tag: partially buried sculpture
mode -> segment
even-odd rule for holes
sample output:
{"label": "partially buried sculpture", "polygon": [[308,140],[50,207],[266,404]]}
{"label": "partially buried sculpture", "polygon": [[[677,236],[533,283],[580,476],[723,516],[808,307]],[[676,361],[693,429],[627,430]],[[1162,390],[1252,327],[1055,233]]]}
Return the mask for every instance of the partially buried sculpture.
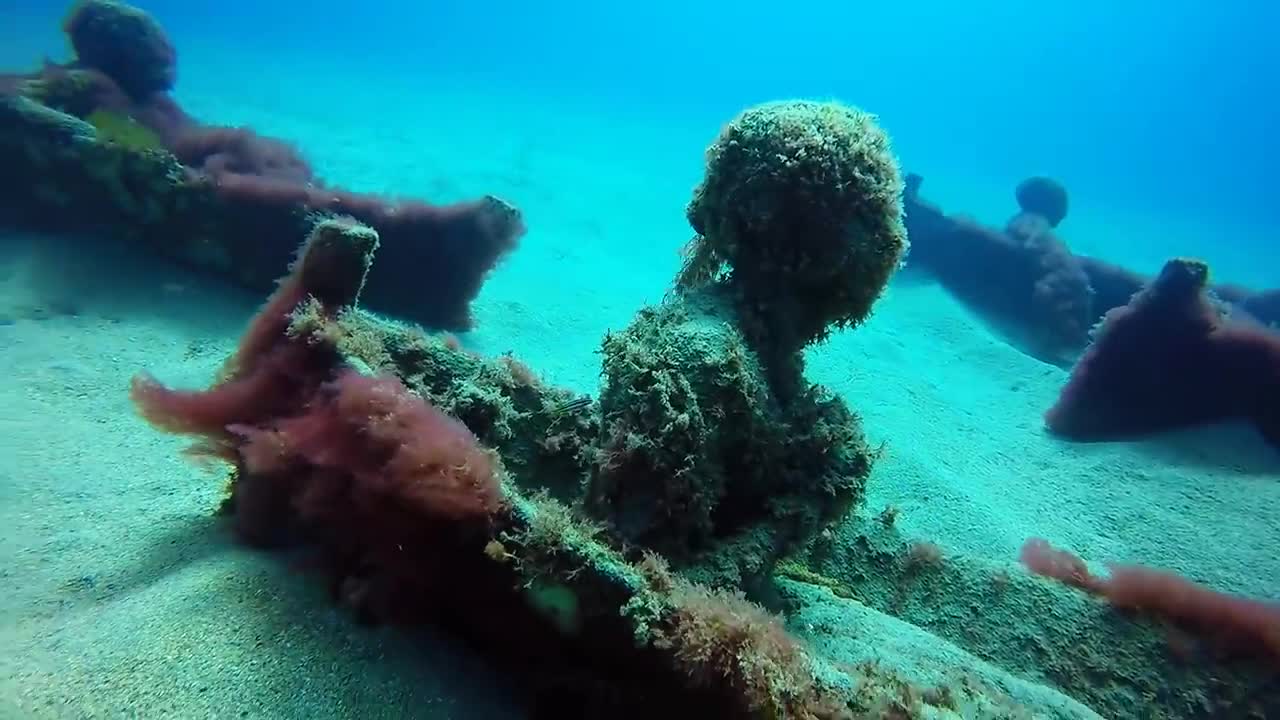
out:
{"label": "partially buried sculpture", "polygon": [[[729,585],[758,579],[775,558],[859,501],[872,458],[850,410],[800,375],[799,351],[825,330],[812,307],[783,306],[807,334],[769,333],[786,314],[759,301],[786,295],[734,277],[743,256],[729,254],[717,272],[687,272],[666,304],[642,312],[630,329],[605,341],[607,386],[600,405],[547,385],[512,358],[480,359],[456,343],[364,312],[356,305],[380,241],[377,231],[345,217],[318,220],[289,272],[243,335],[238,351],[208,390],[177,390],[140,374],[132,397],[151,424],[198,439],[193,451],[227,460],[235,469],[228,505],[242,539],[257,546],[310,548],[336,599],[367,620],[398,623],[430,622],[462,636],[529,693],[529,717],[664,717],[847,720],[856,717],[1006,718],[1011,705],[968,682],[936,686],[946,662],[906,675],[875,662],[835,664],[733,588],[708,588],[690,575]],[[883,135],[863,113],[840,106],[788,102],[747,111],[717,144],[750,140],[764,159],[771,152],[785,157],[734,171],[742,184],[774,179],[758,198],[744,192],[735,203],[773,203],[767,217],[778,218],[860,196],[815,180],[860,177],[895,198],[896,172]],[[816,225],[807,241],[836,243],[824,257],[877,257],[864,277],[873,287],[846,289],[847,302],[822,309],[829,322],[861,320],[903,252],[896,205],[869,203],[881,216],[831,215],[848,225]],[[803,254],[773,272],[774,279],[853,285],[859,277],[819,268],[806,276]],[[787,243],[786,224],[755,221],[735,237],[771,256],[769,242]],[[609,522],[592,522],[578,513],[578,482],[590,475],[591,510]],[[641,453],[616,455],[619,433],[635,437]],[[707,225],[698,241],[729,248]],[[886,632],[881,624],[851,619],[869,633]],[[852,150],[837,161],[821,155],[832,147]],[[693,523],[673,516],[691,507]],[[552,502],[545,489],[574,502]]]}
{"label": "partially buried sculpture", "polygon": [[708,589],[672,572],[659,554],[623,557],[603,530],[533,490],[583,457],[576,440],[592,428],[590,409],[539,383],[521,365],[480,360],[453,344],[367,314],[355,307],[379,239],[376,232],[347,218],[318,222],[293,267],[242,336],[239,348],[212,387],[204,390],[173,390],[144,374],[135,379],[131,395],[145,418],[160,429],[197,437],[192,453],[224,459],[235,467],[227,508],[243,540],[259,547],[311,547],[336,599],[367,620],[403,624],[434,622],[464,637],[529,692],[530,717],[650,717],[677,714],[710,718],[838,720],[883,703],[901,703],[910,685],[874,664],[838,671],[786,632],[780,621],[734,592]]}
{"label": "partially buried sculpture", "polygon": [[301,152],[288,142],[261,135],[247,128],[214,126],[188,114],[169,93],[175,81],[177,53],[159,24],[141,10],[120,2],[84,0],[74,5],[63,26],[76,56],[67,64],[48,63],[33,73],[0,74],[0,221],[39,231],[88,231],[92,236],[117,235],[137,245],[140,252],[156,253],[255,290],[268,290],[316,216],[348,215],[373,228],[381,237],[380,263],[372,269],[363,297],[370,307],[438,329],[465,330],[474,326],[471,304],[489,273],[515,246],[526,228],[517,208],[493,196],[441,206],[413,200],[395,201],[333,187],[317,176]]}
{"label": "partially buried sculpture", "polygon": [[695,233],[674,292],[660,306],[643,309],[628,328],[605,339],[599,459],[588,484],[587,507],[627,540],[660,551],[688,575],[719,585],[748,586],[771,570],[773,562],[860,502],[873,459],[856,416],[841,399],[803,378],[802,351],[835,329],[863,322],[908,247],[901,217],[901,179],[886,136],[869,114],[837,103],[775,102],[748,109],[730,123],[708,150],[706,174],[687,209]]}
{"label": "partially buried sculpture", "polygon": [[1233,317],[1233,309],[1213,296],[1208,289],[1209,270],[1205,262],[1174,258],[1128,305],[1110,310],[1095,331],[1093,342],[1073,371],[1056,404],[1046,414],[1046,425],[1056,434],[1077,440],[1106,440],[1130,438],[1191,425],[1238,418],[1250,421],[1271,443],[1280,445],[1280,334],[1253,321]]}

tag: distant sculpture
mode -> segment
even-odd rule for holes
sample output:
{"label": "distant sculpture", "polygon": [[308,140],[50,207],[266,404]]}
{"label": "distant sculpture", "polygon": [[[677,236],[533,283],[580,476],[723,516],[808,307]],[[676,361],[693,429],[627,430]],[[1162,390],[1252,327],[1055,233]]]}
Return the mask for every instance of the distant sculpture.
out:
{"label": "distant sculpture", "polygon": [[1232,321],[1230,310],[1208,293],[1208,266],[1201,261],[1178,259],[1169,261],[1158,275],[1125,306],[1110,310],[1094,334],[1094,340],[1073,371],[1056,404],[1045,414],[1047,428],[1060,435],[1078,440],[1103,440],[1132,438],[1164,430],[1234,418],[1248,419],[1272,443],[1280,446],[1280,334],[1251,323]]}
{"label": "distant sculpture", "polygon": [[[1097,258],[1073,254],[1054,229],[1065,219],[1068,207],[1067,193],[1058,182],[1039,176],[1021,182],[1014,193],[1020,209],[1000,231],[963,216],[949,215],[920,196],[923,177],[908,174],[904,194],[905,221],[912,248],[911,265],[931,275],[956,298],[992,322],[1013,344],[1032,356],[1057,365],[1070,366],[1089,343],[1089,331],[1110,309],[1123,306],[1145,285],[1146,277],[1117,265]],[[1280,290],[1256,292],[1232,285],[1213,288],[1219,297],[1252,315],[1263,324],[1280,324]]]}
{"label": "distant sculpture", "polygon": [[138,242],[146,249],[257,290],[268,290],[317,215],[352,217],[375,228],[381,236],[383,261],[372,271],[364,301],[372,308],[440,329],[465,330],[474,324],[469,307],[491,269],[513,249],[525,230],[520,212],[494,196],[442,207],[415,201],[395,202],[326,186],[294,146],[247,129],[209,126],[188,115],[167,93],[175,80],[176,53],[160,26],[142,11],[119,2],[88,0],[75,5],[64,26],[78,57],[66,65],[48,64],[36,73],[0,75],[0,219],[38,230],[81,230],[118,235]]}

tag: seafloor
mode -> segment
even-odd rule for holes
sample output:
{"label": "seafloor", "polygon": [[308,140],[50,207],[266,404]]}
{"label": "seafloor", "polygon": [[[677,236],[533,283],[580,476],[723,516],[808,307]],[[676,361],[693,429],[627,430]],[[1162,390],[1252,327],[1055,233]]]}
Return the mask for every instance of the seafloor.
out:
{"label": "seafloor", "polygon": [[[202,471],[179,458],[183,440],[156,433],[134,414],[127,395],[129,377],[145,367],[167,382],[196,387],[207,382],[259,300],[91,239],[9,235],[0,240],[0,564],[0,717],[238,717],[507,717],[516,713],[483,665],[437,637],[358,627],[289,561],[242,549],[211,514],[222,492],[222,470]],[[1172,569],[1227,591],[1263,597],[1280,595],[1280,556],[1268,539],[1280,525],[1280,459],[1245,427],[1214,428],[1132,443],[1072,446],[1046,436],[1040,419],[1067,375],[1011,348],[935,285],[905,272],[893,284],[869,323],[811,352],[810,377],[842,393],[863,416],[870,439],[889,448],[871,481],[866,513],[895,505],[901,531],[955,553],[1013,563],[1024,539],[1040,535],[1091,558],[1132,561]],[[289,67],[202,66],[198,47],[186,55],[180,97],[194,114],[296,140],[315,161],[319,173],[354,189],[452,200],[490,192],[514,200],[525,212],[530,231],[475,304],[479,329],[463,340],[485,355],[512,351],[552,383],[595,392],[603,333],[623,327],[641,304],[660,300],[679,263],[677,251],[690,234],[682,210],[701,168],[701,150],[719,128],[671,125],[657,110],[622,119],[610,108],[540,106],[522,97],[487,98],[459,83],[396,82],[381,88],[330,67],[326,76],[341,95],[292,86]],[[1075,248],[1149,271],[1170,254],[1208,247],[1219,278],[1264,283],[1247,257],[1204,241],[1206,223],[1123,216],[1086,199],[1075,204],[1062,232]],[[998,224],[1010,213],[1014,177],[986,188],[944,168],[915,168],[930,177],[930,198]],[[900,646],[874,649],[892,664],[951,651],[945,643],[899,632]],[[839,623],[820,609],[802,622]],[[28,58],[8,56],[4,66],[24,65]]]}

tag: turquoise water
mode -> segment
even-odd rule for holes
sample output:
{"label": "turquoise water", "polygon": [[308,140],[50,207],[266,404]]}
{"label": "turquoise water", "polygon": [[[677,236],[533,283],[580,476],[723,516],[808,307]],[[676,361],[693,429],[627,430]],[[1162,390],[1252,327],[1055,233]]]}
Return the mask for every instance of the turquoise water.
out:
{"label": "turquoise water", "polygon": [[[891,6],[652,3],[403,4],[186,3],[146,2],[178,47],[179,79],[173,97],[199,119],[290,139],[328,180],[360,192],[449,203],[493,192],[522,209],[529,232],[485,284],[465,346],[489,358],[511,351],[549,383],[596,396],[601,386],[600,339],[631,324],[639,308],[663,300],[691,232],[684,208],[705,170],[704,151],[724,124],[749,105],[780,98],[836,99],[876,113],[904,170],[924,175],[925,198],[998,227],[1015,212],[1014,185],[1033,174],[1057,178],[1071,194],[1070,213],[1057,231],[1071,249],[1153,275],[1173,255],[1207,259],[1216,279],[1260,289],[1280,287],[1274,193],[1280,52],[1272,41],[1280,10],[1258,2],[1074,3],[1070,8],[1017,2],[940,3]],[[22,590],[1,605],[0,717],[525,717],[509,683],[477,656],[436,637],[361,628],[294,567],[244,550],[209,518],[223,481],[176,456],[183,444],[142,424],[125,396],[129,377],[142,368],[183,387],[205,387],[261,297],[116,248],[14,232],[5,234],[0,365],[11,459],[0,463],[0,561]],[[1149,708],[1107,693],[1133,676],[1167,683],[1165,700],[1193,687],[1159,642],[1133,638],[1116,613],[1069,588],[1032,583],[1015,561],[1025,539],[1040,535],[1093,561],[1134,562],[1175,571],[1219,590],[1265,600],[1280,598],[1280,455],[1240,422],[1129,442],[1075,445],[1046,436],[1041,418],[1067,379],[1067,369],[1040,362],[935,283],[906,272],[896,277],[868,323],[808,351],[808,375],[849,402],[884,455],[868,484],[865,509],[832,532],[844,552],[815,569],[855,591],[856,604],[810,588],[798,593],[790,626],[833,663],[883,662],[924,683],[972,669],[981,682],[1047,717],[1152,717]],[[10,0],[0,34],[0,71],[34,69],[42,56],[67,60],[60,5]],[[871,569],[864,521],[892,508],[904,547],[941,547],[948,573],[917,587]],[[1016,592],[1004,597],[989,589],[1012,576]]]}

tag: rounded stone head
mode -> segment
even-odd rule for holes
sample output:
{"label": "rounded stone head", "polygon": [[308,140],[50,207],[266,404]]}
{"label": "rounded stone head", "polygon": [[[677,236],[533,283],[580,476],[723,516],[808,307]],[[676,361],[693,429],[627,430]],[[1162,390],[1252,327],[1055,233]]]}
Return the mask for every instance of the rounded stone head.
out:
{"label": "rounded stone head", "polygon": [[81,66],[97,70],[108,76],[134,100],[143,101],[151,94],[171,90],[176,80],[176,50],[161,26],[147,13],[127,3],[110,0],[81,0],[72,7],[62,26]]}
{"label": "rounded stone head", "polygon": [[705,176],[687,209],[688,220],[697,233],[681,283],[686,284],[726,277],[758,319],[775,331],[785,326],[793,342],[803,345],[825,336],[830,326],[856,325],[863,320],[900,263],[908,245],[902,218],[902,179],[887,136],[871,114],[836,102],[778,101],[749,108],[729,123],[707,151]]}
{"label": "rounded stone head", "polygon": [[1066,217],[1068,210],[1068,196],[1064,187],[1055,180],[1045,177],[1032,177],[1019,184],[1016,190],[1017,203],[1023,212],[1037,215],[1044,218],[1051,228],[1057,227]]}

